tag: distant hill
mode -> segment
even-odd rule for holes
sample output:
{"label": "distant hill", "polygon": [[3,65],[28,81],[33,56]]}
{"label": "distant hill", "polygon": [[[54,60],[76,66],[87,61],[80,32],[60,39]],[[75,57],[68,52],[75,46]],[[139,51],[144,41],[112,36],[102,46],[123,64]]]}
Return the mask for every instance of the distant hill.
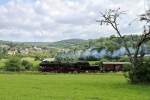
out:
{"label": "distant hill", "polygon": [[75,46],[82,45],[80,44],[85,43],[89,40],[77,39],[69,39],[67,40],[63,40],[55,42],[16,42],[6,41],[0,40],[0,45],[6,45],[13,46],[22,47],[26,47],[35,46],[40,47],[55,48],[69,48]]}
{"label": "distant hill", "polygon": [[[79,39],[71,39],[63,40],[55,42],[16,42],[4,41],[0,40],[0,45],[8,45],[10,47],[25,48],[29,47],[33,47],[35,46],[41,48],[45,48],[50,49],[48,48],[64,49],[73,49],[75,48],[79,50],[83,50],[91,48],[97,48],[97,50],[104,48],[105,48],[111,51],[121,48],[123,45],[122,41],[117,37],[115,36],[111,36],[109,37],[102,37],[98,39],[91,39],[87,40]],[[125,36],[126,42],[127,40],[127,45],[130,47],[132,47],[131,43],[133,42],[131,38],[132,37],[130,36]],[[137,35],[133,35],[135,36],[131,36],[136,40],[134,42],[139,39],[139,36]],[[146,44],[150,49],[150,42],[147,42]]]}
{"label": "distant hill", "polygon": [[62,40],[57,42],[50,43],[48,46],[62,48],[68,48],[79,45],[83,43],[85,43],[89,40],[77,39],[70,39],[66,40]]}

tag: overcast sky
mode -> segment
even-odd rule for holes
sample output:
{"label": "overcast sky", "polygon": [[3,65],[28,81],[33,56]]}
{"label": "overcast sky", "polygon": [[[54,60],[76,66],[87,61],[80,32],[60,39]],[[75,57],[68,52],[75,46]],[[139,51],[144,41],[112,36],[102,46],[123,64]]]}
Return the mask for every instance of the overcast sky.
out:
{"label": "overcast sky", "polygon": [[42,42],[49,41],[51,42],[66,39],[76,38],[85,39],[90,39],[102,37],[111,35],[116,33],[108,26],[104,26],[104,27],[99,26],[96,22],[97,19],[99,19],[99,11],[104,11],[105,9],[112,8],[116,8],[120,7],[122,10],[127,12],[127,15],[121,17],[120,22],[122,32],[126,34],[133,33],[140,33],[141,31],[141,26],[137,23],[129,27],[127,22],[130,22],[134,20],[137,16],[144,12],[145,7],[144,6],[144,0],[0,0],[0,39],[2,40],[17,41],[33,41],[35,42],[44,41]]}

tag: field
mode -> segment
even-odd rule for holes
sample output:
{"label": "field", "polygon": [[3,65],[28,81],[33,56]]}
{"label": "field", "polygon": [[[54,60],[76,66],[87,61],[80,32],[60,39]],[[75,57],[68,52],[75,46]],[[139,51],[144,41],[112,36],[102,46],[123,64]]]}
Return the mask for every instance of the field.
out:
{"label": "field", "polygon": [[150,100],[150,86],[146,85],[134,85],[128,84],[126,80],[123,76],[122,74],[56,74],[44,75],[36,74],[38,75],[32,74],[0,74],[0,100]]}

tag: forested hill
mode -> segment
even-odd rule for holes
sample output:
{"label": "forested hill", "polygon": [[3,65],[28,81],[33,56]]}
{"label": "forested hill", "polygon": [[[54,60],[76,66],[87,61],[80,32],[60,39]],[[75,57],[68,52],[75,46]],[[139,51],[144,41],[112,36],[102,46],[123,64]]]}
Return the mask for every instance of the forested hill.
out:
{"label": "forested hill", "polygon": [[[106,48],[111,51],[112,51],[119,48],[123,46],[123,44],[119,38],[114,36],[114,35],[111,36],[106,38],[106,36],[104,39],[104,37],[97,39],[84,40],[82,39],[72,39],[64,40],[56,42],[16,42],[4,41],[0,40],[0,46],[6,45],[10,47],[24,48],[29,47],[35,47],[33,46],[44,48],[55,48],[66,49],[70,49],[74,48],[79,49],[96,48],[100,49],[102,48]],[[131,47],[132,47],[131,42],[136,42],[139,38],[139,36],[135,35],[134,36],[130,37],[132,36],[125,36],[126,42],[127,40],[127,44]],[[146,44],[148,45],[146,46],[150,47],[150,42]]]}
{"label": "forested hill", "polygon": [[76,47],[78,45],[84,44],[88,43],[88,40],[78,39],[66,39],[68,40],[63,40],[55,42],[18,42],[6,41],[0,40],[0,45],[2,46],[3,45],[7,45],[11,47],[30,47],[34,46],[39,47],[43,47],[52,48],[50,47],[55,48],[65,48]]}
{"label": "forested hill", "polygon": [[56,42],[50,43],[49,46],[60,48],[66,48],[75,47],[79,45],[82,45],[88,43],[88,40],[78,39],[67,39],[69,40],[64,40]]}

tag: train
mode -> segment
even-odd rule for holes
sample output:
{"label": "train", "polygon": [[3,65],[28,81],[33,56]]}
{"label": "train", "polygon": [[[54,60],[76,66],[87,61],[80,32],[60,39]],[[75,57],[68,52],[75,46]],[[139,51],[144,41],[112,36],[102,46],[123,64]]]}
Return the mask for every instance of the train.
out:
{"label": "train", "polygon": [[61,73],[76,72],[80,73],[81,72],[96,72],[100,71],[99,66],[97,65],[92,66],[87,62],[84,61],[80,62],[82,61],[78,62],[59,62],[55,61],[51,62],[47,61],[44,61],[40,63],[40,68],[39,70],[43,72],[52,72]]}
{"label": "train", "polygon": [[123,64],[125,64],[120,62],[118,63],[119,62],[116,63],[112,62],[114,63],[108,62],[103,62],[101,66],[99,65],[90,65],[88,61],[84,61],[70,62],[63,62],[51,61],[53,62],[46,61],[42,61],[40,64],[40,66],[39,71],[43,72],[47,72],[62,73],[67,73],[71,72],[71,73],[75,72],[79,73],[84,72],[108,72],[112,71],[114,72],[123,71]]}

